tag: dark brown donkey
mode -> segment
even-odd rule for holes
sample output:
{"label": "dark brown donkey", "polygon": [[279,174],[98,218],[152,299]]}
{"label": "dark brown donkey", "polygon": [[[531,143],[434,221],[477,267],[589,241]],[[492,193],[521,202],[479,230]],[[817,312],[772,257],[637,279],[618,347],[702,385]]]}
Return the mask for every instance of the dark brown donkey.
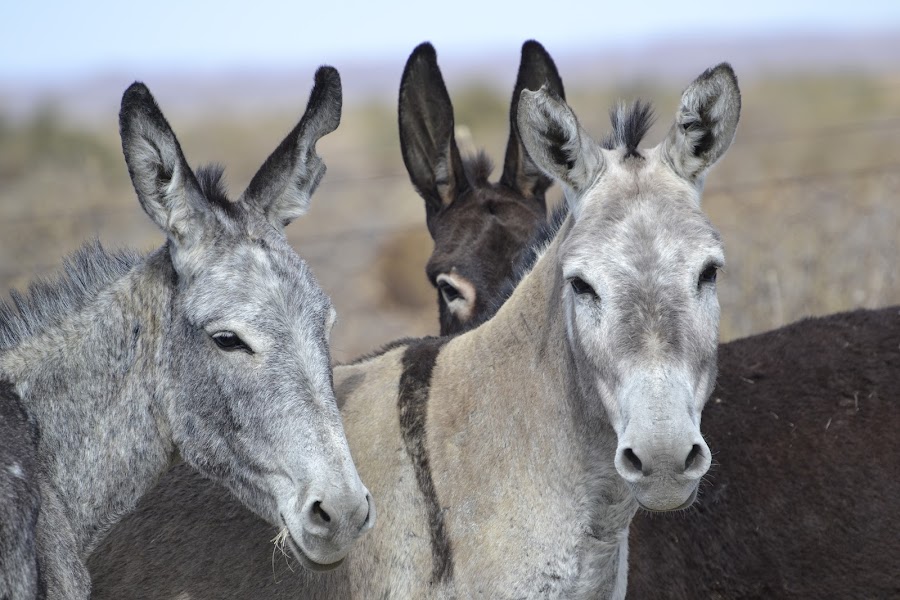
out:
{"label": "dark brown donkey", "polygon": [[492,299],[497,297],[529,239],[546,219],[545,192],[552,182],[529,158],[522,144],[516,119],[522,89],[536,90],[546,84],[549,90],[564,99],[563,85],[552,58],[538,42],[526,41],[522,48],[521,61],[510,107],[510,133],[501,177],[497,183],[488,182],[493,165],[483,152],[474,157],[462,158],[455,139],[453,107],[438,65],[434,48],[428,43],[420,44],[409,57],[402,77],[399,98],[399,125],[402,156],[414,186],[425,202],[427,226],[434,240],[434,250],[426,268],[428,279],[437,288],[441,335],[460,333],[480,323],[494,312],[490,305]]}

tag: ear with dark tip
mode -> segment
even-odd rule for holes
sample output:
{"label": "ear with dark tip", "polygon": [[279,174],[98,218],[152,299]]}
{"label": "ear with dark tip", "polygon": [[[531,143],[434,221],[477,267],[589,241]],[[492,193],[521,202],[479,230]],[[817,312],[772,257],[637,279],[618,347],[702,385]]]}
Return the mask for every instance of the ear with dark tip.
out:
{"label": "ear with dark tip", "polygon": [[519,70],[511,101],[510,114],[510,133],[505,158],[503,172],[500,182],[526,198],[534,198],[545,204],[545,193],[553,180],[545,175],[528,154],[522,142],[517,119],[519,102],[523,90],[537,91],[544,86],[549,93],[565,101],[565,94],[563,84],[552,58],[542,45],[532,39],[523,44]]}
{"label": "ear with dark tip", "polygon": [[454,120],[452,104],[437,63],[436,53],[432,45],[426,42],[416,47],[408,59],[401,80],[398,109],[401,154],[413,185],[425,201],[427,222],[430,229],[433,218],[445,207],[449,205],[469,188],[454,134]]}
{"label": "ear with dark tip", "polygon": [[[538,91],[523,90],[520,98],[517,121],[523,145],[535,164],[548,175],[559,181],[577,194],[569,199],[574,201],[583,190],[590,186],[603,167],[603,158],[599,147],[581,127],[573,111],[564,101],[553,94],[544,86]],[[577,206],[572,206],[573,212],[577,212]]]}
{"label": "ear with dark tip", "polygon": [[324,163],[316,153],[315,146],[320,138],[336,129],[340,122],[342,106],[342,91],[339,73],[334,67],[322,66],[316,72],[314,85],[309,98],[305,112],[300,121],[262,165],[239,200],[260,210],[273,225],[280,228],[307,212],[311,197],[326,171]]}
{"label": "ear with dark tip", "polygon": [[185,246],[198,238],[202,233],[210,213],[194,174],[188,165],[175,135],[144,83],[135,82],[124,92],[119,118],[123,152],[131,179],[141,205],[146,212],[177,246]]}
{"label": "ear with dark tip", "polygon": [[664,157],[680,176],[694,183],[700,182],[706,171],[726,152],[734,137],[740,115],[741,98],[736,75],[728,63],[721,64],[704,72],[684,91],[674,124],[667,136],[663,146]]}

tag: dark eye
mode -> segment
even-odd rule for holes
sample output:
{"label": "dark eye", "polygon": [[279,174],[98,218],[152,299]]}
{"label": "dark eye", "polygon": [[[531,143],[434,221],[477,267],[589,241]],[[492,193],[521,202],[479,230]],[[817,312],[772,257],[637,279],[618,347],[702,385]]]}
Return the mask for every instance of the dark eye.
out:
{"label": "dark eye", "polygon": [[252,351],[240,337],[233,332],[229,331],[222,331],[216,333],[211,336],[219,348],[226,351],[235,351],[239,350],[244,351],[250,354],[254,354]]}
{"label": "dark eye", "polygon": [[699,278],[698,285],[708,284],[715,283],[717,278],[718,267],[714,265],[707,265],[701,273]]}
{"label": "dark eye", "polygon": [[463,297],[459,290],[445,280],[443,280],[437,283],[437,286],[446,303],[450,303]]}
{"label": "dark eye", "polygon": [[575,293],[579,295],[589,295],[595,298],[598,297],[596,293],[593,288],[582,279],[578,277],[575,277],[570,280],[570,284]]}

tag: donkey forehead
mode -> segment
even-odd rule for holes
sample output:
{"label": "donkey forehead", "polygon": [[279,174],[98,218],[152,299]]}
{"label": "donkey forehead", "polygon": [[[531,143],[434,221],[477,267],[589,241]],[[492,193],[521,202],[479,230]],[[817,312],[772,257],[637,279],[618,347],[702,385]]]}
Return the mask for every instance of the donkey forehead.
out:
{"label": "donkey forehead", "polygon": [[594,186],[585,192],[576,222],[564,248],[565,262],[577,263],[584,268],[594,265],[645,272],[652,267],[671,269],[680,266],[692,271],[698,267],[693,261],[709,259],[723,263],[724,257],[720,235],[700,209],[698,190],[675,174],[658,159],[654,148],[645,154],[645,158],[622,158],[620,150],[607,152],[607,167]]}
{"label": "donkey forehead", "polygon": [[311,318],[312,314],[326,314],[330,307],[329,301],[305,263],[284,240],[274,236],[253,237],[244,235],[242,240],[229,239],[221,240],[208,250],[208,266],[201,271],[192,283],[192,308],[213,318],[237,312],[249,319],[255,316],[271,318],[280,312],[284,317]]}
{"label": "donkey forehead", "polygon": [[439,274],[448,270],[452,267],[470,263],[478,269],[488,266],[480,264],[484,258],[500,260],[522,248],[546,218],[544,209],[536,200],[523,198],[498,184],[487,184],[473,189],[434,218],[432,229],[435,244],[433,253],[426,268],[429,273]]}
{"label": "donkey forehead", "polygon": [[442,241],[445,237],[447,242],[451,241],[450,232],[455,230],[454,237],[461,233],[480,230],[492,225],[499,225],[505,229],[529,232],[546,217],[542,204],[533,198],[525,198],[501,184],[479,184],[468,190],[458,199],[448,206],[435,218],[437,239]]}

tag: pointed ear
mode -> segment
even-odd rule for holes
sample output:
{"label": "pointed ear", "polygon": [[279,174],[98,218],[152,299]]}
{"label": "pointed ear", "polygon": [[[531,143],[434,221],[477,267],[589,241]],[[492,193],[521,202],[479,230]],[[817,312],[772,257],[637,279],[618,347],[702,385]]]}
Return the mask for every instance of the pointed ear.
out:
{"label": "pointed ear", "polygon": [[554,182],[534,162],[525,149],[519,131],[517,117],[520,97],[523,90],[537,91],[546,85],[548,92],[565,101],[563,84],[552,58],[538,41],[529,40],[523,44],[519,70],[512,97],[510,112],[510,133],[505,158],[503,171],[500,182],[526,198],[534,198],[544,205],[546,189]]}
{"label": "pointed ear", "polygon": [[704,72],[684,91],[674,123],[663,144],[663,156],[680,176],[694,183],[700,182],[705,173],[725,152],[733,140],[740,115],[741,99],[737,79],[730,65],[723,63]]}
{"label": "pointed ear", "polygon": [[435,50],[432,45],[426,42],[415,48],[408,60],[402,76],[399,94],[399,126],[401,151],[403,159],[413,185],[425,201],[427,222],[430,228],[432,220],[439,212],[466,191],[469,185],[465,175],[460,154],[454,136],[453,108],[437,62]]}
{"label": "pointed ear", "polygon": [[176,137],[148,89],[143,83],[135,82],[124,92],[120,113],[120,132],[124,155],[131,179],[141,205],[145,211],[178,247],[187,246],[201,236],[211,215],[194,174],[188,166]]}
{"label": "pointed ear", "polygon": [[306,212],[309,206],[311,197],[325,173],[326,167],[315,151],[316,142],[325,135],[335,130],[340,122],[342,103],[342,91],[339,73],[334,67],[322,66],[316,71],[314,84],[305,112],[300,121],[262,165],[242,195],[240,201],[261,211],[274,226],[281,228]]}
{"label": "pointed ear", "polygon": [[[524,147],[537,166],[548,175],[556,179],[575,192],[575,196],[591,185],[603,168],[603,158],[598,145],[581,127],[572,109],[562,100],[553,94],[545,86],[536,92],[522,90],[518,111],[518,126]],[[577,207],[572,205],[573,213]]]}

